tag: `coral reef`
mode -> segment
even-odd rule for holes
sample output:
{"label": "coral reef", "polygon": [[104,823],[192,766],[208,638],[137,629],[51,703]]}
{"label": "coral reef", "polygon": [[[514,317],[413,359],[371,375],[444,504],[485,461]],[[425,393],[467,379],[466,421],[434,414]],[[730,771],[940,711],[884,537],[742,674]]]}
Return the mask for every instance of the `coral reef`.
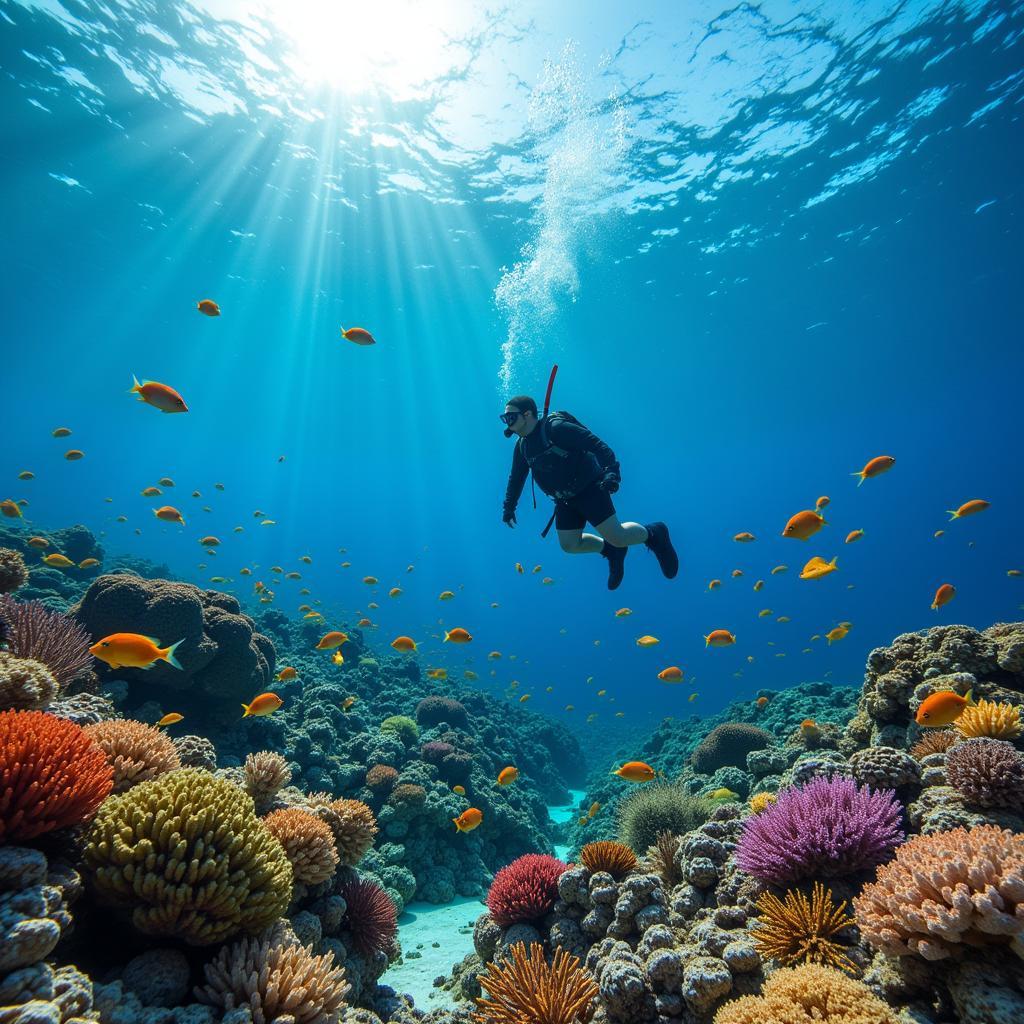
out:
{"label": "coral reef", "polygon": [[351,942],[355,949],[365,956],[377,953],[386,953],[390,948],[397,934],[397,911],[395,905],[383,888],[365,879],[354,879],[345,883],[338,892],[346,906],[344,922]]}
{"label": "coral reef", "polygon": [[[620,880],[637,866],[637,858],[630,846],[612,841],[598,841],[583,846],[580,852],[580,859],[584,866],[592,873],[600,871],[610,874],[616,881]],[[662,836],[669,834],[662,832]]]}
{"label": "coral reef", "polygon": [[959,744],[951,749],[946,758],[945,770],[948,782],[960,795],[968,806],[987,808],[1000,807],[1018,811],[1024,810],[1024,756],[1008,742],[994,739],[976,738]]}
{"label": "coral reef", "polygon": [[282,848],[255,816],[251,799],[238,788],[199,769],[189,768],[166,773],[104,802],[87,833],[84,857],[92,885],[103,902],[126,911],[133,925],[144,934],[181,938],[190,945],[212,945],[241,932],[255,933],[275,922],[288,906],[293,872]]}
{"label": "coral reef", "polygon": [[534,921],[549,912],[558,896],[558,879],[568,866],[561,861],[548,855],[526,854],[507,865],[496,874],[487,895],[486,902],[492,918],[501,926]]}
{"label": "coral reef", "polygon": [[430,728],[444,723],[453,728],[465,728],[468,724],[468,712],[464,705],[455,699],[448,697],[434,695],[423,698],[417,705],[415,711],[416,722],[423,728]]}
{"label": "coral reef", "polygon": [[350,866],[358,864],[373,845],[378,829],[372,809],[361,801],[343,798],[333,801],[328,799],[312,801],[313,813],[330,828],[341,863]]}
{"label": "coral reef", "polygon": [[291,865],[295,881],[310,885],[314,885],[328,880],[333,875],[339,861],[331,827],[313,814],[298,808],[288,808],[274,811],[263,820],[266,829],[281,845]]}
{"label": "coral reef", "polygon": [[966,706],[954,724],[955,731],[962,738],[986,737],[995,739],[1014,740],[1020,736],[1022,730],[1020,713],[1016,705],[1004,702],[997,702],[981,699],[975,704]]}
{"label": "coral reef", "polygon": [[247,756],[243,765],[245,789],[257,804],[268,800],[291,781],[292,774],[287,761],[281,754],[273,751],[258,751]]}
{"label": "coral reef", "polygon": [[109,720],[83,727],[84,732],[93,743],[102,750],[113,770],[114,793],[122,793],[140,783],[181,767],[178,751],[171,739],[158,729],[133,720]]}
{"label": "coral reef", "polygon": [[11,548],[0,547],[0,595],[10,594],[24,586],[28,582],[29,574],[21,553]]}
{"label": "coral reef", "polygon": [[857,967],[834,937],[854,922],[845,912],[847,905],[845,901],[837,907],[833,904],[832,895],[820,882],[814,882],[810,901],[800,891],[788,890],[783,901],[770,892],[762,893],[757,902],[758,918],[755,923],[754,944],[760,954],[787,966],[808,962],[820,964],[854,972]]}
{"label": "coral reef", "polygon": [[691,759],[692,765],[697,772],[710,775],[718,769],[728,765],[741,767],[746,765],[748,753],[768,747],[774,744],[776,738],[762,727],[741,723],[728,722],[716,726],[705,738],[693,752]]}
{"label": "coral reef", "polygon": [[0,650],[0,710],[39,710],[47,707],[57,695],[59,687],[56,679],[46,666],[30,658],[20,658]]}
{"label": "coral reef", "polygon": [[61,687],[65,687],[95,661],[88,649],[91,642],[86,631],[75,620],[36,601],[19,601],[7,596],[0,596],[0,615],[8,625],[7,644],[10,653],[17,657],[31,659],[46,666]]}
{"label": "coral reef", "polygon": [[659,834],[666,831],[676,835],[689,832],[709,818],[714,807],[712,802],[691,793],[681,783],[653,782],[632,793],[621,802],[618,809],[618,829],[623,841],[637,853],[642,853],[655,843]]}

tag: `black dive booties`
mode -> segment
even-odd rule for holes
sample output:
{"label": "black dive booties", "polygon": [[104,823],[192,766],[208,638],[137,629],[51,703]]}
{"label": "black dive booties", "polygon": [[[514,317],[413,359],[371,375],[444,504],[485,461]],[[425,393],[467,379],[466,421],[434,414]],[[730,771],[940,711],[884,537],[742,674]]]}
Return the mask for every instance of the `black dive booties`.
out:
{"label": "black dive booties", "polygon": [[624,564],[628,548],[614,546],[605,541],[600,554],[607,559],[609,564],[609,572],[607,585],[609,590],[614,590],[618,588],[624,578]]}
{"label": "black dive booties", "polygon": [[655,554],[662,572],[666,578],[671,579],[677,575],[679,566],[679,560],[671,541],[668,529],[664,522],[654,522],[646,526],[648,537],[645,544],[648,549]]}

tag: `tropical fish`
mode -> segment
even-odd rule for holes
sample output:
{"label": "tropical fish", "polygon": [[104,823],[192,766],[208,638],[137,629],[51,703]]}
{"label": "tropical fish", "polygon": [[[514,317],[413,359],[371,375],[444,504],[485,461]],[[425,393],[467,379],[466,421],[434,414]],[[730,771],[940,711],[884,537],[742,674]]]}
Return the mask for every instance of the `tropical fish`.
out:
{"label": "tropical fish", "polygon": [[157,728],[175,724],[183,720],[184,716],[179,713],[172,712],[165,715],[158,721],[154,724]]}
{"label": "tropical fish", "polygon": [[647,647],[656,645],[660,643],[659,639],[651,635],[643,635],[636,639],[636,646]]}
{"label": "tropical fish", "polygon": [[644,782],[648,782],[655,778],[656,774],[655,770],[649,765],[641,761],[631,761],[625,763],[617,769],[613,770],[611,774],[617,775],[627,781],[640,783]]}
{"label": "tropical fish", "polygon": [[803,540],[807,540],[823,526],[828,524],[818,512],[810,510],[803,510],[793,515],[788,521],[782,532],[782,536]]}
{"label": "tropical fish", "polygon": [[972,691],[970,689],[964,698],[952,691],[944,690],[932,694],[924,700],[918,708],[915,717],[915,722],[920,726],[931,728],[942,727],[952,724],[969,704],[973,704]]}
{"label": "tropical fish", "polygon": [[575,710],[575,706],[572,704],[567,704],[564,709],[567,712],[571,712]]}
{"label": "tropical fish", "polygon": [[349,695],[341,703],[341,710],[347,713],[357,701],[357,697]]}
{"label": "tropical fish", "polygon": [[166,477],[161,477],[158,482],[160,486],[165,487],[174,487],[175,485],[173,479]]}
{"label": "tropical fish", "polygon": [[133,385],[129,392],[137,395],[139,401],[146,403],[165,413],[183,413],[188,411],[188,407],[180,394],[170,386],[152,381],[145,381],[141,384],[133,375]]}
{"label": "tropical fish", "polygon": [[554,582],[553,578],[545,576],[542,580],[542,585],[552,585]]}
{"label": "tropical fish", "polygon": [[372,627],[373,623],[369,618],[364,617],[358,620],[357,625],[359,627],[365,628]]}
{"label": "tropical fish", "polygon": [[417,648],[417,643],[407,636],[400,635],[391,642],[390,646],[397,651],[404,653],[416,652]]}
{"label": "tropical fish", "polygon": [[763,588],[765,584],[765,580],[757,580],[752,587],[755,592],[760,592]]}
{"label": "tropical fish", "polygon": [[708,590],[711,591],[715,590],[721,587],[722,583],[721,579],[716,578],[709,581],[708,586]]}
{"label": "tropical fish", "polygon": [[461,785],[456,784],[452,787],[452,791],[458,795],[465,796],[466,792],[465,788]]}
{"label": "tropical fish", "polygon": [[219,546],[222,542],[215,536],[209,535],[200,539],[199,542],[202,546],[210,548]]}
{"label": "tropical fish", "polygon": [[1024,575],[1024,571],[1017,569],[1009,569],[1006,573],[1008,577],[1020,577]]}
{"label": "tropical fish", "polygon": [[502,658],[501,652],[497,651],[492,651],[487,654],[488,659],[493,660],[497,660]]}
{"label": "tropical fish", "polygon": [[837,569],[837,555],[829,563],[819,556],[813,556],[805,565],[800,574],[800,579],[812,580],[821,578],[833,572]]}
{"label": "tropical fish", "polygon": [[600,811],[602,805],[598,802],[593,802],[588,811],[587,817],[591,819]]}
{"label": "tropical fish", "polygon": [[137,668],[147,670],[153,667],[156,661],[164,661],[180,671],[182,667],[175,656],[175,651],[184,639],[162,648],[158,639],[135,633],[123,632],[108,635],[95,643],[89,649],[93,656],[106,663],[112,668]]}
{"label": "tropical fish", "polygon": [[758,617],[764,618],[769,616],[773,613],[771,608],[763,608],[758,613]]}
{"label": "tropical fish", "polygon": [[706,646],[724,647],[735,643],[735,636],[728,629],[715,629],[704,637]]}
{"label": "tropical fish", "polygon": [[632,610],[627,607],[618,609],[615,613],[615,617],[627,617],[632,615]]}
{"label": "tropical fish", "polygon": [[713,800],[720,800],[725,801],[734,800],[739,798],[739,794],[732,790],[725,787],[721,787],[713,791],[709,794],[709,798]]}
{"label": "tropical fish", "polygon": [[939,586],[935,594],[931,605],[931,609],[936,611],[953,599],[956,593],[956,588],[951,584],[945,583]]}
{"label": "tropical fish", "polygon": [[585,816],[581,816],[578,820],[578,825],[581,826],[586,825],[589,819]]}
{"label": "tropical fish", "polygon": [[457,627],[453,629],[445,632],[444,642],[450,642],[460,644],[468,643],[472,640],[472,636],[468,631],[461,627]]}
{"label": "tropical fish", "polygon": [[[43,549],[49,546],[50,542],[45,538],[37,536],[33,536],[28,539],[27,544],[34,548]],[[1013,570],[1009,572],[1012,574]]]}
{"label": "tropical fish", "polygon": [[344,657],[340,649],[335,650],[331,657],[332,663],[339,666],[344,664]]}
{"label": "tropical fish", "polygon": [[515,562],[515,569],[518,574],[523,574],[525,571],[523,565],[519,562]]}
{"label": "tropical fish", "polygon": [[73,561],[62,554],[56,553],[52,553],[43,557],[42,561],[48,566],[58,568],[69,568],[75,565]]}
{"label": "tropical fish", "polygon": [[276,521],[272,519],[263,519],[259,525],[264,526],[272,526],[276,525]]}
{"label": "tropical fish", "polygon": [[33,472],[26,470],[19,472],[17,478],[24,481],[34,479],[35,475]]}
{"label": "tropical fish", "polygon": [[480,825],[483,819],[483,813],[478,808],[470,807],[465,810],[456,818],[452,819],[458,832],[467,832],[471,831]]}
{"label": "tropical fish", "polygon": [[807,739],[816,739],[820,737],[820,729],[816,722],[812,719],[806,719],[801,722],[800,728],[802,736]]}
{"label": "tropical fish", "polygon": [[770,574],[774,576],[788,571],[788,566],[784,565],[778,565],[771,570]]}
{"label": "tropical fish", "polygon": [[292,666],[285,666],[276,676],[277,681],[288,681],[297,678],[298,674],[297,670]]}
{"label": "tropical fish", "polygon": [[446,680],[448,676],[447,668],[433,668],[432,669],[428,669],[426,674],[428,678],[435,680]]}
{"label": "tropical fish", "polygon": [[296,581],[302,578],[300,573],[296,571],[291,571],[284,574],[284,578],[290,580]]}
{"label": "tropical fish", "polygon": [[341,327],[341,333],[342,337],[360,346],[371,346],[376,343],[374,338],[370,332],[360,327],[354,327],[347,329]]}
{"label": "tropical fish", "polygon": [[283,700],[273,692],[266,692],[257,696],[247,705],[243,703],[243,717],[261,717],[269,715],[280,708],[283,704]]}
{"label": "tropical fish", "polygon": [[445,601],[453,599],[455,596],[454,591],[446,590],[441,592],[439,596],[439,600]]}
{"label": "tropical fish", "polygon": [[479,679],[479,674],[471,670],[468,669],[464,671],[464,678],[470,681],[475,681]]}
{"label": "tropical fish", "polygon": [[221,491],[225,491],[225,485],[221,482],[216,482],[214,485],[217,490]]}
{"label": "tropical fish", "polygon": [[349,640],[348,636],[344,632],[338,631],[329,631],[320,639],[316,645],[315,649],[320,650],[334,650]]}
{"label": "tropical fish", "polygon": [[61,438],[69,436],[73,433],[69,428],[63,427],[57,427],[52,432],[52,436],[55,438]]}
{"label": "tropical fish", "polygon": [[100,565],[100,560],[89,556],[78,563],[78,569],[88,569]]}
{"label": "tropical fish", "polygon": [[542,566],[539,564],[534,566],[532,570],[532,574],[539,574],[542,570]]}
{"label": "tropical fish", "polygon": [[951,517],[950,521],[980,512],[990,507],[990,502],[982,499],[973,499],[964,503],[958,508],[954,510],[947,510]]}
{"label": "tropical fish", "polygon": [[530,700],[531,695],[529,693],[519,696],[519,703],[525,703]]}
{"label": "tropical fish", "polygon": [[369,585],[375,585],[380,581],[376,577],[367,575],[363,578],[362,583]]}
{"label": "tropical fish", "polygon": [[392,587],[388,592],[388,596],[391,598],[395,598],[399,596],[403,593],[402,589],[398,587]]}
{"label": "tropical fish", "polygon": [[151,486],[144,488],[141,492],[141,496],[146,497],[152,497],[161,495],[164,492],[158,487]]}
{"label": "tropical fish", "polygon": [[671,683],[675,683],[682,682],[684,677],[683,670],[677,666],[670,666],[657,673],[658,678],[664,682]]}
{"label": "tropical fish", "polygon": [[755,702],[758,707],[762,708],[769,703],[769,697],[761,695],[757,698]]}
{"label": "tropical fish", "polygon": [[744,574],[743,570],[737,568],[737,569],[732,570],[731,575],[732,578],[738,578],[743,576]]}
{"label": "tropical fish", "polygon": [[870,459],[861,470],[850,475],[859,477],[858,486],[862,485],[865,479],[872,478],[882,474],[891,469],[895,462],[895,458],[887,455],[882,455]]}
{"label": "tropical fish", "polygon": [[155,517],[163,521],[178,523],[183,526],[186,525],[182,513],[177,509],[168,505],[154,509],[153,513]]}
{"label": "tropical fish", "polygon": [[829,646],[835,641],[845,638],[848,635],[849,629],[841,624],[840,624],[825,634],[825,636]]}
{"label": "tropical fish", "polygon": [[214,300],[208,299],[202,299],[197,304],[197,310],[207,316],[212,317],[216,317],[220,316],[220,310],[219,306]]}
{"label": "tropical fish", "polygon": [[816,510],[820,512],[820,510],[828,506],[830,502],[830,498],[825,495],[819,497],[816,501],[815,506]]}
{"label": "tropical fish", "polygon": [[517,780],[519,773],[517,768],[513,766],[507,766],[500,771],[497,777],[497,784],[501,786],[506,786]]}
{"label": "tropical fish", "polygon": [[84,451],[77,449],[70,449],[65,453],[64,458],[68,461],[76,461],[84,458]]}
{"label": "tropical fish", "polygon": [[9,518],[22,518],[22,514],[21,507],[14,501],[10,499],[6,499],[0,502],[0,511],[5,516]]}
{"label": "tropical fish", "polygon": [[776,621],[780,623],[786,623],[791,621],[790,617],[785,615],[781,615],[776,617]]}
{"label": "tropical fish", "polygon": [[756,538],[752,533],[744,531],[734,535],[733,539],[735,542],[746,543],[753,542]]}
{"label": "tropical fish", "polygon": [[692,703],[698,698],[699,694],[695,692],[688,696],[688,702]]}
{"label": "tropical fish", "polygon": [[851,531],[850,531],[845,540],[845,544],[849,544],[855,542],[863,537],[864,533],[864,529],[856,529]]}
{"label": "tropical fish", "polygon": [[607,692],[606,689],[600,689],[596,692],[596,696],[600,697],[605,696]]}

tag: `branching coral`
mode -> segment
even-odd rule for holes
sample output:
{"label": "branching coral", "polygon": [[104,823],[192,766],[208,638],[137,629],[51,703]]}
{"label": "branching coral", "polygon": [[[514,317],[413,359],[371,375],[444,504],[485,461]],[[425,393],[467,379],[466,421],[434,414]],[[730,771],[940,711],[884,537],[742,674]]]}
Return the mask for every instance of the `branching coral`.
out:
{"label": "branching coral", "polygon": [[715,727],[694,750],[691,756],[691,762],[695,770],[703,774],[709,774],[726,765],[745,767],[747,754],[753,751],[771,746],[775,741],[772,734],[759,727],[742,723],[722,723]]}
{"label": "branching coral", "polygon": [[366,879],[354,879],[343,885],[339,892],[346,904],[345,925],[349,931],[353,947],[364,956],[371,956],[379,952],[389,952],[397,933],[397,909],[387,892],[378,885]]}
{"label": "branching coral", "polygon": [[61,687],[65,686],[94,661],[89,649],[91,641],[87,632],[77,621],[58,612],[52,611],[39,601],[19,602],[8,596],[0,596],[0,615],[9,625],[8,645],[10,653],[18,657],[32,659],[46,665]]}
{"label": "branching coral", "polygon": [[339,861],[331,828],[328,824],[313,814],[298,808],[287,808],[272,812],[263,820],[267,830],[280,842],[291,865],[295,880],[305,884],[314,885],[325,881],[333,875]]}
{"label": "branching coral", "polygon": [[1013,740],[1021,735],[1022,727],[1019,709],[1013,704],[982,699],[975,704],[966,706],[954,723],[954,727],[961,738],[983,737],[1006,740]]}
{"label": "branching coral", "polygon": [[123,793],[138,784],[180,767],[178,752],[171,738],[160,730],[137,721],[116,719],[101,722],[83,727],[85,733],[104,753],[114,772],[114,793]]}
{"label": "branching coral", "polygon": [[295,1024],[338,1024],[349,989],[343,968],[334,965],[333,953],[316,956],[300,943],[275,928],[271,933],[260,938],[248,938],[221,949],[216,958],[204,967],[207,985],[196,989],[196,995],[204,1003],[217,1007],[225,1012],[246,1007],[251,1011],[253,1024],[271,1024],[275,1021],[287,1019]]}
{"label": "branching coral", "polygon": [[944,753],[960,741],[960,736],[952,729],[937,729],[926,732],[910,749],[909,754],[919,761],[930,755],[938,753]]}
{"label": "branching coral", "polygon": [[968,805],[987,808],[999,807],[1017,810],[1024,808],[1024,756],[1006,741],[983,738],[973,738],[956,746],[947,754],[946,769],[947,779]]}
{"label": "branching coral", "polygon": [[349,866],[355,866],[372,846],[378,831],[376,819],[371,808],[359,800],[347,799],[330,800],[329,796],[317,797],[309,798],[313,813],[330,827],[341,864]]}
{"label": "branching coral", "polygon": [[271,925],[285,911],[291,894],[292,870],[283,849],[255,815],[252,801],[241,789],[200,769],[180,769],[143,783],[104,802],[86,837],[85,863],[100,900],[129,912],[133,925],[142,933],[179,938],[192,945],[215,945],[241,931],[255,933]]}
{"label": "branching coral", "polygon": [[580,858],[585,867],[592,873],[600,871],[609,873],[615,880],[620,880],[637,866],[637,858],[632,849],[624,844],[613,841],[597,841],[583,846],[580,851]]}
{"label": "branching coral", "polygon": [[29,574],[22,555],[18,551],[8,548],[0,548],[0,594],[10,594],[23,586],[28,582]]}
{"label": "branching coral", "polygon": [[736,852],[736,863],[743,870],[762,880],[776,884],[785,884],[805,879],[842,877],[884,862],[904,836],[899,826],[903,809],[890,790],[872,791],[844,778],[817,778],[804,786],[791,788],[780,793],[775,803],[747,819]]}
{"label": "branching coral", "polygon": [[900,1024],[896,1012],[880,999],[864,984],[828,967],[812,964],[778,970],[765,982],[761,996],[744,996],[723,1005],[714,1016],[714,1024],[814,1024],[821,1021],[830,1024]]}
{"label": "branching coral", "polygon": [[487,997],[476,999],[479,1010],[472,1017],[477,1024],[586,1024],[593,1016],[598,987],[577,958],[560,947],[556,949],[551,964],[547,964],[542,946],[532,942],[528,955],[524,944],[520,942],[511,946],[511,959],[506,959],[500,964],[490,964],[478,979]]}
{"label": "branching coral", "polygon": [[853,918],[845,913],[847,905],[845,901],[838,907],[834,906],[831,893],[819,882],[814,882],[810,901],[801,891],[789,890],[783,902],[770,892],[763,893],[756,902],[760,916],[755,924],[754,943],[760,953],[788,966],[807,962],[821,964],[855,972],[856,967],[841,945],[832,939],[836,933],[854,923]]}
{"label": "branching coral", "polygon": [[668,888],[672,888],[683,879],[676,860],[676,854],[680,844],[680,838],[669,831],[661,831],[657,836],[654,844],[649,847],[644,859],[645,869],[658,875]]}
{"label": "branching coral", "polygon": [[260,751],[247,755],[243,768],[246,791],[257,801],[268,800],[291,781],[292,774],[287,761],[281,754],[271,751]]}
{"label": "branching coral", "polygon": [[101,750],[94,745],[78,725],[38,711],[0,711],[0,843],[22,842],[59,828],[81,824],[90,818],[110,792],[113,784],[113,773]]}
{"label": "branching coral", "polygon": [[712,801],[692,794],[678,783],[652,782],[631,793],[618,806],[618,837],[640,855],[655,843],[659,832],[668,831],[675,835],[682,835],[698,827],[710,818],[715,805]]}
{"label": "branching coral", "polygon": [[879,870],[876,881],[866,886],[854,902],[854,913],[863,938],[876,948],[891,956],[918,955],[932,962],[960,954],[964,946],[983,948],[999,944],[1012,944],[1019,954],[1024,948],[1024,836],[989,824],[970,829],[961,828],[935,834],[915,836],[896,850],[895,858]]}
{"label": "branching coral", "polygon": [[491,884],[486,901],[491,917],[502,927],[518,923],[532,922],[546,915],[551,909],[558,896],[558,879],[569,866],[549,855],[527,854],[518,858],[498,871]]}
{"label": "branching coral", "polygon": [[59,687],[57,681],[49,670],[40,662],[27,658],[20,658],[0,650],[0,708],[7,710],[39,710],[48,706],[58,693]]}

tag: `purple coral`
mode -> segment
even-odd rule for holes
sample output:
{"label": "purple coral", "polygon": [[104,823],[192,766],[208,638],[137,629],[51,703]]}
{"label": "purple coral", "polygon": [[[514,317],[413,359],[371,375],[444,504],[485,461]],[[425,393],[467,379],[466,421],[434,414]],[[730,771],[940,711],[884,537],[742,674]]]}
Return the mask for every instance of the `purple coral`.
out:
{"label": "purple coral", "polygon": [[31,659],[44,664],[63,688],[94,662],[89,649],[91,641],[87,632],[76,620],[56,611],[51,610],[38,601],[19,602],[4,594],[0,599],[0,617],[7,623],[6,638],[10,653],[17,657]]}
{"label": "purple coral", "polygon": [[818,778],[802,787],[791,788],[780,793],[777,801],[758,814],[747,819],[736,850],[736,862],[742,870],[766,882],[784,884],[809,879],[841,877],[886,862],[904,837],[901,827],[902,807],[891,790],[874,791],[847,778]]}

